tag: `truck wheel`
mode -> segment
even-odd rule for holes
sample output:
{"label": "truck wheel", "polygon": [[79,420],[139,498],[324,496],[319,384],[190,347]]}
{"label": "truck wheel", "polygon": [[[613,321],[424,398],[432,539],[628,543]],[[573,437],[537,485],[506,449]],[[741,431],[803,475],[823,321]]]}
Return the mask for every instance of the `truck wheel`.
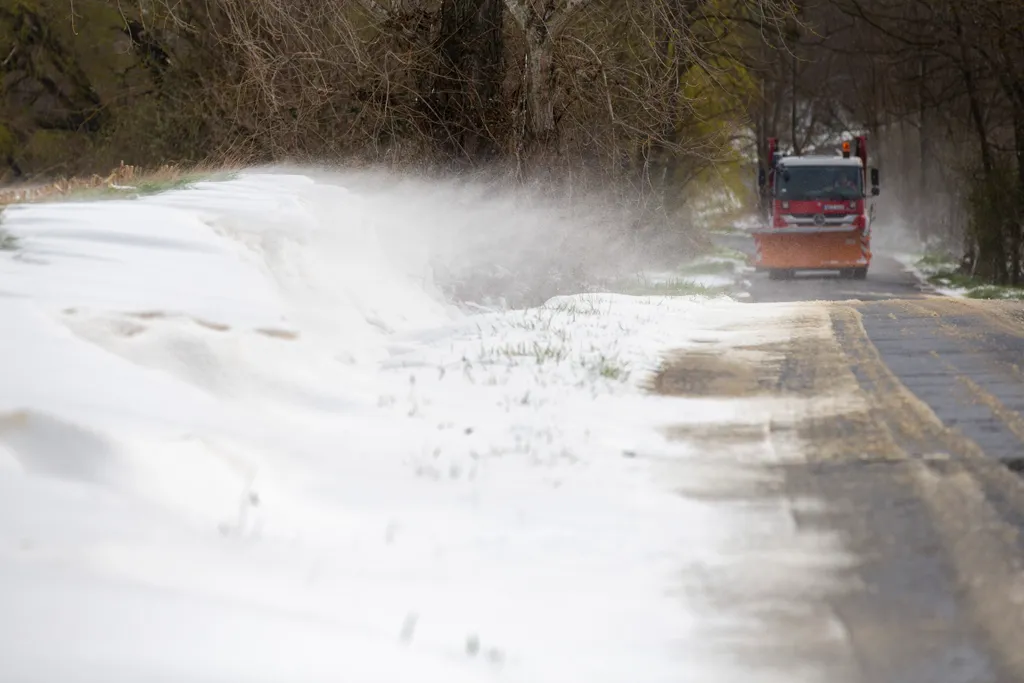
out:
{"label": "truck wheel", "polygon": [[852,269],[852,275],[853,279],[860,280],[865,280],[867,276],[868,271],[868,267],[861,267]]}
{"label": "truck wheel", "polygon": [[781,269],[773,268],[769,270],[769,279],[774,280],[782,280],[789,279],[793,276],[793,272],[787,269]]}

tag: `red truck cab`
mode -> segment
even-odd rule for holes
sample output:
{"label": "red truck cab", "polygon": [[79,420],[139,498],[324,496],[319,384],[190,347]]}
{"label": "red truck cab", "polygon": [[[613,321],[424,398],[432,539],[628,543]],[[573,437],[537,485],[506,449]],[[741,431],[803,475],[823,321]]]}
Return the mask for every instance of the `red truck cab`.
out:
{"label": "red truck cab", "polygon": [[767,174],[761,173],[762,198],[767,211],[766,224],[754,232],[756,251],[752,264],[760,270],[768,270],[772,278],[788,277],[800,270],[838,270],[843,277],[865,278],[871,263],[871,223],[873,215],[873,198],[879,194],[877,170],[866,168],[866,143],[862,136],[856,139],[857,154],[850,156],[850,142],[844,142],[842,155],[779,156],[774,150],[774,140],[770,140],[771,164]]}

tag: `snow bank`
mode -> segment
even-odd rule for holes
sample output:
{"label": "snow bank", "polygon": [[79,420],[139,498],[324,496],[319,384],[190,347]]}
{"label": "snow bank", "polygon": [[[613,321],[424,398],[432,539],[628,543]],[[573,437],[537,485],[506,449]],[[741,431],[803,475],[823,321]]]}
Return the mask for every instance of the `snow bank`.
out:
{"label": "snow bank", "polygon": [[[706,604],[706,571],[736,571],[750,552],[822,557],[832,547],[797,539],[785,509],[722,504],[675,494],[672,487],[712,485],[714,468],[685,469],[699,454],[699,443],[668,439],[659,428],[680,422],[718,424],[765,421],[772,408],[760,402],[652,398],[637,389],[667,349],[710,342],[738,345],[785,339],[787,308],[738,309],[734,301],[600,295],[561,297],[529,310],[466,316],[444,301],[431,280],[425,243],[382,244],[381,216],[358,193],[300,175],[255,174],[143,200],[12,207],[5,223],[19,247],[0,256],[0,614],[0,679],[24,681],[472,681],[587,682],[751,680],[722,643],[750,630],[749,621],[723,626],[721,605]],[[792,566],[786,574],[808,591],[813,575]]]}

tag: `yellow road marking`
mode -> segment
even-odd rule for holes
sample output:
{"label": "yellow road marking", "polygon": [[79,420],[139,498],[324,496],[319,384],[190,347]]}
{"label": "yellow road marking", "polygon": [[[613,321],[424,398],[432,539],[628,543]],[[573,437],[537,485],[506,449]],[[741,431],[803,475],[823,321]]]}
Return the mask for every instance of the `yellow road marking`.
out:
{"label": "yellow road marking", "polygon": [[944,425],[930,408],[903,385],[884,361],[866,334],[859,312],[847,306],[835,308],[833,315],[843,323],[842,340],[853,364],[870,384],[872,398],[877,401],[896,437],[924,443],[934,443],[954,457],[947,461],[931,464],[921,459],[912,465],[913,480],[921,498],[927,506],[946,547],[977,624],[988,636],[1015,680],[1024,680],[1024,654],[1020,634],[1024,632],[1024,566],[1021,561],[1016,528],[1006,523],[984,495],[986,490],[995,491],[1017,511],[1024,510],[1024,490],[1019,479],[1004,467],[988,459],[976,443]]}

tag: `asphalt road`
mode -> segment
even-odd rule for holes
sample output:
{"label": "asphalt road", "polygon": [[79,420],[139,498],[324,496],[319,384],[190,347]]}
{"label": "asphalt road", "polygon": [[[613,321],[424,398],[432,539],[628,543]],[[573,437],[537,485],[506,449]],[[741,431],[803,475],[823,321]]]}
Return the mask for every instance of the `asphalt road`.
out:
{"label": "asphalt road", "polygon": [[829,340],[795,340],[786,351],[773,387],[776,395],[819,396],[826,402],[846,377],[864,407],[831,418],[807,414],[798,430],[804,441],[805,461],[770,467],[783,471],[784,487],[772,494],[827,501],[826,512],[793,513],[804,528],[837,531],[859,559],[847,578],[858,588],[834,593],[826,602],[845,626],[847,651],[818,654],[838,663],[829,680],[859,683],[986,683],[1024,681],[1024,480],[1024,308],[1018,303],[963,300],[936,296],[891,259],[876,256],[866,281],[845,280],[829,273],[773,282],[765,273],[751,274],[750,305],[791,301],[828,316],[832,328]]}
{"label": "asphalt road", "polygon": [[766,273],[756,273],[752,279],[751,302],[827,301],[857,300],[866,301],[883,301],[919,297],[923,289],[917,279],[892,258],[882,256],[874,259],[867,279],[861,281],[837,277],[835,272],[825,271],[821,273],[797,273],[792,280],[769,280]]}

